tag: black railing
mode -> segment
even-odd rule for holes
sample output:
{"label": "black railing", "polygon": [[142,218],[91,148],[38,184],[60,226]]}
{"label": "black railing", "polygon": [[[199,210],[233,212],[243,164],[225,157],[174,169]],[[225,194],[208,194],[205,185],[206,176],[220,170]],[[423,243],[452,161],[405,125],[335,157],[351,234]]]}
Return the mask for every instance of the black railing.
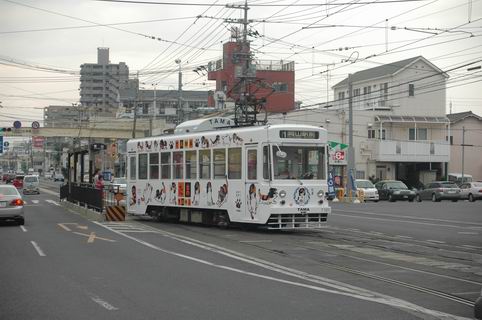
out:
{"label": "black railing", "polygon": [[60,186],[60,198],[61,200],[65,199],[70,202],[77,203],[80,205],[86,206],[102,212],[104,207],[104,192],[89,185],[85,184],[80,185],[73,183],[68,184]]}

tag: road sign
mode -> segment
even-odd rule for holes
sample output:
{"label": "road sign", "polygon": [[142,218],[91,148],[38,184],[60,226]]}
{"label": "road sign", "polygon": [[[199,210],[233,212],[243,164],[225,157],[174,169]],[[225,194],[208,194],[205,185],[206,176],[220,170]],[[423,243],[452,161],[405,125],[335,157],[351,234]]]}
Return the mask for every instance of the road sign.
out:
{"label": "road sign", "polygon": [[23,126],[22,125],[21,122],[17,120],[17,122],[16,120],[13,124],[14,128],[19,129]]}
{"label": "road sign", "polygon": [[92,144],[91,145],[91,150],[95,151],[106,150],[106,145],[101,143],[94,143]]}
{"label": "road sign", "polygon": [[32,129],[36,129],[40,128],[40,123],[37,121],[33,121],[31,125]]}

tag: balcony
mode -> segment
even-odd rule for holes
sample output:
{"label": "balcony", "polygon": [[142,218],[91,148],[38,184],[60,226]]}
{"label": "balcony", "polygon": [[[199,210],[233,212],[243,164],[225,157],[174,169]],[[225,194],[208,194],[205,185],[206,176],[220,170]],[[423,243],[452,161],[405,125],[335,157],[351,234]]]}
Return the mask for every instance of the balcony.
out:
{"label": "balcony", "polygon": [[444,141],[432,141],[428,140],[424,141],[405,141],[383,140],[373,140],[375,153],[374,156],[377,161],[398,162],[450,162],[450,145]]}

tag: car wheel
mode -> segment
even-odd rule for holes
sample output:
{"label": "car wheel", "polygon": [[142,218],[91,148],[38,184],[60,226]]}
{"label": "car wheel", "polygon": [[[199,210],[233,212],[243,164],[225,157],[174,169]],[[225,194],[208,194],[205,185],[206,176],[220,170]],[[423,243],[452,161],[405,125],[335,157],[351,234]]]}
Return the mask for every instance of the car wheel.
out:
{"label": "car wheel", "polygon": [[390,201],[388,202],[394,202],[397,201],[393,198],[392,194],[389,194],[388,200]]}
{"label": "car wheel", "polygon": [[420,195],[416,195],[416,201],[418,202],[422,202],[422,197],[421,199]]}
{"label": "car wheel", "polygon": [[435,194],[432,194],[432,202],[440,202],[439,198],[438,200]]}
{"label": "car wheel", "polygon": [[379,200],[374,200],[375,203],[379,202]]}
{"label": "car wheel", "polygon": [[458,202],[458,199],[453,199],[450,201],[454,202]]}
{"label": "car wheel", "polygon": [[468,198],[470,202],[474,202],[475,200],[475,199],[472,194],[469,194]]}
{"label": "car wheel", "polygon": [[20,219],[18,221],[19,226],[20,225],[24,225],[25,221],[24,222],[24,218]]}
{"label": "car wheel", "polygon": [[408,201],[410,202],[414,202],[414,198],[409,198]]}

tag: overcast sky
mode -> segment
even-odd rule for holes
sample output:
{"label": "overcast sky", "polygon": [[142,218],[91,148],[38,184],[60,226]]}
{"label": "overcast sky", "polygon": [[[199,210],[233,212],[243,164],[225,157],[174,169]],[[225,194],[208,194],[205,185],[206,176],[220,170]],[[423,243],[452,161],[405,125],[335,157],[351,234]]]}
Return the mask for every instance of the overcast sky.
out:
{"label": "overcast sky", "polygon": [[[224,7],[225,4],[243,4],[224,0],[189,0],[190,5],[150,4],[66,0],[20,1],[0,1],[0,102],[0,122],[4,125],[18,119],[26,123],[42,119],[42,108],[49,105],[70,105],[79,101],[79,72],[81,63],[96,63],[98,47],[109,47],[111,63],[125,62],[129,67],[133,78],[138,71],[145,88],[171,89],[177,86],[177,66],[173,60],[182,59],[184,90],[208,90],[214,88],[214,82],[208,81],[206,76],[196,74],[192,70],[222,56],[222,43],[229,40],[229,28],[235,25],[226,21],[226,18],[238,19],[242,17],[242,10]],[[482,65],[482,0],[423,0],[419,1],[373,0],[250,0],[249,19],[253,20],[249,29],[259,32],[260,36],[250,38],[257,59],[292,60],[296,62],[296,99],[307,105],[332,100],[332,92],[327,99],[327,85],[331,87],[351,73],[383,64],[422,55],[443,71],[474,62],[474,64],[451,71],[447,87],[447,111],[451,100],[454,112],[471,110],[482,116],[482,70],[466,71],[469,67]],[[170,3],[188,3],[188,1],[171,0]]]}

